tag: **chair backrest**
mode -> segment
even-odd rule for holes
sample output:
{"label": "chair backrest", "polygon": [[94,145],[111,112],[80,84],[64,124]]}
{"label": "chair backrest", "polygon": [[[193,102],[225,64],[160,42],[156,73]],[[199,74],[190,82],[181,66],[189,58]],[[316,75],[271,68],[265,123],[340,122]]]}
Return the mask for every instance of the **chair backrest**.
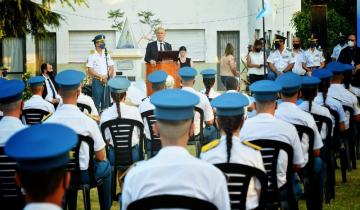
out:
{"label": "chair backrest", "polygon": [[252,177],[256,177],[260,181],[261,185],[261,190],[259,202],[259,209],[264,206],[265,202],[264,198],[267,193],[267,188],[268,182],[267,175],[261,170],[257,168],[246,165],[241,164],[229,163],[222,163],[220,164],[215,164],[215,166],[221,170],[225,175],[227,179],[228,190],[231,202],[231,209],[246,210],[246,199],[250,181]]}
{"label": "chair backrest", "polygon": [[143,150],[144,128],[143,123],[136,120],[128,119],[118,118],[104,122],[101,126],[101,131],[105,140],[105,130],[108,129],[110,130],[111,137],[113,141],[115,154],[115,166],[127,167],[133,164],[132,153],[132,137],[134,128],[137,127],[139,130],[140,135],[139,136],[140,159],[143,159]]}
{"label": "chair backrest", "polygon": [[161,144],[160,137],[156,136],[153,131],[152,127],[153,125],[156,121],[155,115],[154,114],[154,110],[149,110],[140,114],[143,120],[145,117],[146,123],[147,121],[148,128],[150,132],[151,140],[151,152],[150,150],[151,156],[153,156],[157,154],[157,153],[161,148]]}
{"label": "chair backrest", "polygon": [[326,125],[327,129],[326,139],[325,140],[327,141],[331,139],[332,129],[333,124],[331,119],[325,116],[311,113],[317,125],[317,127],[320,133],[324,124]]}
{"label": "chair backrest", "polygon": [[89,176],[89,183],[88,183],[91,188],[96,186],[95,170],[94,165],[94,142],[92,138],[88,136],[78,135],[78,141],[76,146],[71,150],[70,155],[70,160],[68,164],[67,170],[71,173],[71,179],[70,188],[75,189],[79,189],[82,184],[83,184],[80,167],[79,156],[80,148],[82,143],[88,144],[89,148],[89,160],[88,171],[87,169]]}
{"label": "chair backrest", "polygon": [[22,116],[23,122],[28,125],[38,124],[42,122],[43,117],[49,114],[49,112],[39,109],[26,109],[22,111]]}
{"label": "chair backrest", "polygon": [[267,203],[279,203],[279,196],[278,198],[279,187],[277,181],[277,169],[278,157],[281,150],[287,153],[288,161],[286,175],[287,185],[291,192],[292,186],[291,181],[293,172],[292,168],[293,158],[293,148],[288,144],[280,141],[267,139],[260,139],[256,140],[253,140],[250,142],[261,147],[261,153],[268,180],[268,184],[267,193],[265,197]]}
{"label": "chair backrest", "polygon": [[301,142],[303,139],[304,135],[306,135],[308,137],[309,141],[308,157],[308,161],[307,166],[308,164],[311,169],[312,167],[314,158],[313,154],[314,142],[315,135],[313,130],[309,127],[302,125],[294,124],[295,127],[298,133]]}
{"label": "chair backrest", "polygon": [[199,132],[200,140],[200,145],[203,146],[204,144],[204,140],[203,131],[204,125],[203,127],[204,123],[204,113],[202,109],[198,107],[196,107],[194,108],[195,112],[197,112],[200,116],[200,134]]}
{"label": "chair backrest", "polygon": [[[15,173],[17,168],[16,166],[16,162],[11,158],[4,154],[4,147],[0,147],[0,202],[1,204],[8,203],[12,203],[17,204],[15,203],[20,202],[24,203],[25,202],[23,194],[21,193],[21,189],[16,185],[15,180]],[[7,207],[1,206],[5,208]]]}
{"label": "chair backrest", "polygon": [[91,107],[89,105],[81,103],[77,103],[78,108],[83,112],[86,110],[90,115],[92,110]]}
{"label": "chair backrest", "polygon": [[139,210],[162,209],[172,209],[176,208],[180,209],[199,210],[217,210],[218,208],[213,204],[208,201],[192,197],[190,197],[179,195],[155,195],[157,196],[152,196],[143,198],[135,201],[129,204],[129,205],[126,210]]}

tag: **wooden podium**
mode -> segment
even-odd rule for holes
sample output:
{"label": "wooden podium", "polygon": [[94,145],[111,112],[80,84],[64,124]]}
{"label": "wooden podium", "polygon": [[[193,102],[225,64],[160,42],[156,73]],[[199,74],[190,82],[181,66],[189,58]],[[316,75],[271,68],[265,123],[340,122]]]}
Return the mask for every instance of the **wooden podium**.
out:
{"label": "wooden podium", "polygon": [[151,84],[147,79],[149,74],[153,72],[158,70],[162,70],[166,72],[167,74],[172,76],[174,79],[175,85],[174,83],[174,88],[179,88],[180,86],[180,78],[178,74],[178,72],[179,66],[177,62],[172,60],[167,60],[159,62],[154,66],[149,63],[146,63],[146,80],[147,94],[148,96],[152,94],[153,90],[152,92]]}

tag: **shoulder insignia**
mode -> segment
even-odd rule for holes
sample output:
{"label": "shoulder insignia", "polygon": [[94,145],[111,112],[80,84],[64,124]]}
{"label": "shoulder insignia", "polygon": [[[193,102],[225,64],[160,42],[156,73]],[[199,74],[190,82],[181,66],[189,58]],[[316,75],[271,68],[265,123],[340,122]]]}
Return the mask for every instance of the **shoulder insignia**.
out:
{"label": "shoulder insignia", "polygon": [[41,121],[43,122],[47,120],[53,113],[50,113],[44,116],[43,117]]}
{"label": "shoulder insignia", "polygon": [[242,143],[247,146],[252,148],[256,150],[260,150],[263,148],[259,146],[248,141],[243,141]]}
{"label": "shoulder insignia", "polygon": [[149,98],[149,96],[142,99],[141,100],[141,101],[145,101],[148,97]]}
{"label": "shoulder insignia", "polygon": [[221,140],[217,139],[215,140],[214,140],[207,144],[202,147],[201,150],[202,153],[206,152],[216,147],[220,142],[220,141]]}
{"label": "shoulder insignia", "polygon": [[99,117],[97,116],[92,115],[86,112],[84,112],[85,115],[97,122],[99,121]]}
{"label": "shoulder insignia", "polygon": [[95,50],[93,48],[91,51],[90,49],[90,54],[94,54],[95,52]]}

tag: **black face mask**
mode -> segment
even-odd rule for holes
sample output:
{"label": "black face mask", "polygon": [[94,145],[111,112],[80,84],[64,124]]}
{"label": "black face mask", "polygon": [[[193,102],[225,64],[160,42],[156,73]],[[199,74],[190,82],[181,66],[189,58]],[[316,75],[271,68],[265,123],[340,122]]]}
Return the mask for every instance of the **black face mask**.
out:
{"label": "black face mask", "polygon": [[314,48],[318,45],[315,43],[311,43],[309,44],[310,48]]}
{"label": "black face mask", "polygon": [[280,44],[276,42],[274,45],[275,49],[279,49],[280,48]]}
{"label": "black face mask", "polygon": [[47,72],[47,73],[49,77],[53,77],[54,75],[54,71],[50,72]]}
{"label": "black face mask", "polygon": [[300,48],[300,44],[293,44],[293,48],[295,49],[299,49]]}

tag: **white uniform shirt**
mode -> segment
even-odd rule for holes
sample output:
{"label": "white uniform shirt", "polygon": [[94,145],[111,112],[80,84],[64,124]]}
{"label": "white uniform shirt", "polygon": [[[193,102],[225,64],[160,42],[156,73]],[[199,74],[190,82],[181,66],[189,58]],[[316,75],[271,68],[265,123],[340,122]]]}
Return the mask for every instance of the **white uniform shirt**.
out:
{"label": "white uniform shirt", "polygon": [[193,197],[211,202],[220,210],[230,210],[230,201],[228,193],[227,185],[224,174],[214,166],[194,157],[184,148],[175,146],[162,148],[156,156],[148,160],[139,162],[129,171],[125,178],[124,186],[122,196],[122,209],[126,210],[129,204],[134,201],[146,197],[165,194],[186,196]]}
{"label": "white uniform shirt", "polygon": [[[80,110],[76,105],[67,104],[63,104],[58,107],[54,113],[44,122],[47,123],[58,123],[69,127],[73,129],[77,134],[91,137],[94,142],[94,152],[104,149],[105,145],[105,141],[103,139],[97,124],[96,122],[82,112]],[[80,149],[79,159],[80,165],[80,170],[87,170],[89,162],[89,148],[86,143],[82,143]]]}
{"label": "white uniform shirt", "polygon": [[[210,121],[214,119],[214,114],[212,108],[208,99],[205,95],[198,92],[192,88],[190,87],[183,87],[182,89],[186,91],[190,92],[196,95],[200,98],[200,102],[196,106],[202,109],[204,114],[204,122]],[[194,134],[197,135],[200,133],[200,116],[198,112],[195,112],[194,123],[195,125]]]}
{"label": "white uniform shirt", "polygon": [[[220,95],[221,95],[221,94],[217,92],[212,88],[211,88],[208,95],[209,95],[209,99],[213,99]],[[199,92],[203,94],[206,96],[205,93],[206,93],[206,89],[204,89]]]}
{"label": "white uniform shirt", "polygon": [[[49,102],[53,102],[51,101],[54,99],[61,99],[61,97],[57,92],[55,87],[51,79],[47,77],[46,78],[43,74],[43,78],[44,76],[46,86],[47,94],[45,97],[45,100]],[[55,96],[53,99],[53,93],[52,90],[54,91],[55,95]]]}
{"label": "white uniform shirt", "polygon": [[30,109],[38,109],[46,111],[50,113],[53,113],[55,110],[54,105],[49,102],[45,100],[39,95],[33,95],[30,99],[24,102],[24,105],[23,110]]}
{"label": "white uniform shirt", "polygon": [[350,83],[349,91],[350,91],[358,97],[360,97],[360,88],[358,87],[352,86]]}
{"label": "white uniform shirt", "polygon": [[10,116],[4,116],[0,121],[0,146],[4,146],[8,139],[14,134],[20,130],[26,127],[26,126],[22,124],[22,122],[18,118]]}
{"label": "white uniform shirt", "polygon": [[[323,144],[322,139],[314,119],[311,114],[308,113],[302,110],[294,104],[289,102],[281,102],[283,103],[279,104],[277,109],[275,112],[275,117],[277,118],[285,121],[292,124],[296,124],[306,126],[310,128],[314,131],[314,148],[312,149],[316,150],[319,149],[323,147]],[[304,160],[305,160],[302,166],[303,167],[305,166],[308,161],[309,145],[309,141],[308,136],[304,135],[301,141],[302,148],[304,156]]]}
{"label": "white uniform shirt", "polygon": [[[338,113],[339,117],[339,122],[344,122],[344,124],[347,120],[347,117],[343,108],[341,102],[331,97],[327,96],[326,99],[325,103],[333,110],[334,110]],[[324,106],[324,101],[322,92],[318,92],[317,96],[315,97],[314,102],[322,106]]]}
{"label": "white uniform shirt", "polygon": [[93,99],[89,96],[86,95],[82,93],[80,93],[79,98],[78,96],[77,103],[79,103],[84,104],[90,106],[91,110],[91,113],[87,113],[90,114],[94,116],[99,116],[99,114],[95,106]]}
{"label": "white uniform shirt", "polygon": [[[262,52],[250,52],[249,55],[248,55],[251,61],[251,64],[262,65],[264,65],[264,53]],[[248,70],[248,75],[252,74],[257,75],[264,75],[264,69],[263,67],[257,68],[253,67],[249,67]]]}
{"label": "white uniform shirt", "polygon": [[[233,136],[232,141],[231,155],[230,159],[230,163],[236,163],[251,166],[259,169],[265,172],[265,170],[261,154],[260,152],[254,149],[247,146],[243,145],[238,137]],[[227,155],[226,136],[222,136],[218,145],[212,149],[204,153],[201,153],[200,158],[201,159],[212,164],[225,163],[227,162]],[[261,184],[256,179],[256,186],[254,180],[255,179],[251,179],[249,185],[246,202],[246,209],[255,209],[258,205],[259,199],[257,194],[256,189],[261,190]]]}
{"label": "white uniform shirt", "polygon": [[[141,114],[147,111],[151,110],[155,110],[155,106],[151,103],[150,98],[151,97],[147,97],[140,103],[139,110]],[[145,118],[143,119],[144,125],[144,129],[145,135],[147,139],[151,139],[150,130],[148,129],[150,129],[146,119]]]}
{"label": "white uniform shirt", "polygon": [[[327,134],[327,130],[330,129],[332,130],[335,125],[335,120],[333,116],[330,113],[328,109],[314,102],[313,101],[311,109],[311,113],[323,116],[331,119],[333,128],[327,128],[327,125],[325,124],[322,125],[320,133],[322,138],[322,139],[326,139]],[[297,106],[304,111],[309,112],[309,102],[307,101],[303,101],[302,103]]]}
{"label": "white uniform shirt", "polygon": [[[142,123],[142,121],[140,113],[138,109],[138,108],[124,104],[125,103],[120,103],[120,106],[121,118],[125,119],[129,119],[136,120]],[[107,121],[112,120],[118,118],[117,108],[115,102],[113,105],[104,110],[102,114],[101,113],[100,125]],[[136,127],[134,127],[132,138],[132,146],[138,145],[139,141],[139,129]],[[108,142],[112,145],[113,145],[113,141],[109,130],[106,130],[105,134],[105,138],[110,141]]]}
{"label": "white uniform shirt", "polygon": [[[302,151],[300,140],[297,132],[294,126],[284,121],[275,118],[272,114],[260,113],[255,116],[247,120],[246,120],[240,132],[240,141],[249,141],[259,139],[268,139],[280,141],[288,144],[292,146],[293,150],[293,163],[291,164],[302,165],[304,162],[304,155]],[[286,172],[288,164],[288,159],[287,154],[281,150],[278,158],[277,173],[278,180],[277,178],[278,187],[280,187],[286,183]]]}
{"label": "white uniform shirt", "polygon": [[[106,60],[105,53],[100,54],[95,50],[93,53],[88,56],[87,62],[86,66],[89,68],[93,68],[97,74],[104,76],[106,76],[108,73],[106,62]],[[107,56],[107,61],[108,67],[113,66],[114,64],[113,59],[112,61],[111,57],[109,53]]]}
{"label": "white uniform shirt", "polygon": [[50,203],[30,203],[25,206],[24,210],[62,210],[62,208],[57,205]]}
{"label": "white uniform shirt", "polygon": [[287,67],[290,63],[291,64],[295,63],[295,60],[291,52],[285,48],[284,48],[282,52],[281,52],[278,50],[276,50],[271,52],[269,57],[267,60],[267,62],[274,64],[275,67],[277,71],[283,72]]}
{"label": "white uniform shirt", "polygon": [[294,66],[292,70],[292,72],[297,74],[300,75],[304,75],[306,72],[307,71],[303,69],[302,64],[302,63],[306,62],[304,60],[304,51],[305,50],[301,49],[297,52],[293,50],[292,49],[292,53],[294,57],[295,61]]}
{"label": "white uniform shirt", "polygon": [[323,52],[315,48],[315,50],[313,51],[310,49],[306,50],[304,53],[304,58],[303,63],[307,64],[306,65],[306,67],[319,67],[321,62],[324,62],[325,60],[324,55],[323,57]]}
{"label": "white uniform shirt", "polygon": [[340,54],[342,50],[343,49],[347,47],[347,44],[345,44],[342,46],[339,44],[338,44],[334,47],[333,52],[331,55],[331,58],[335,59],[337,61]]}

